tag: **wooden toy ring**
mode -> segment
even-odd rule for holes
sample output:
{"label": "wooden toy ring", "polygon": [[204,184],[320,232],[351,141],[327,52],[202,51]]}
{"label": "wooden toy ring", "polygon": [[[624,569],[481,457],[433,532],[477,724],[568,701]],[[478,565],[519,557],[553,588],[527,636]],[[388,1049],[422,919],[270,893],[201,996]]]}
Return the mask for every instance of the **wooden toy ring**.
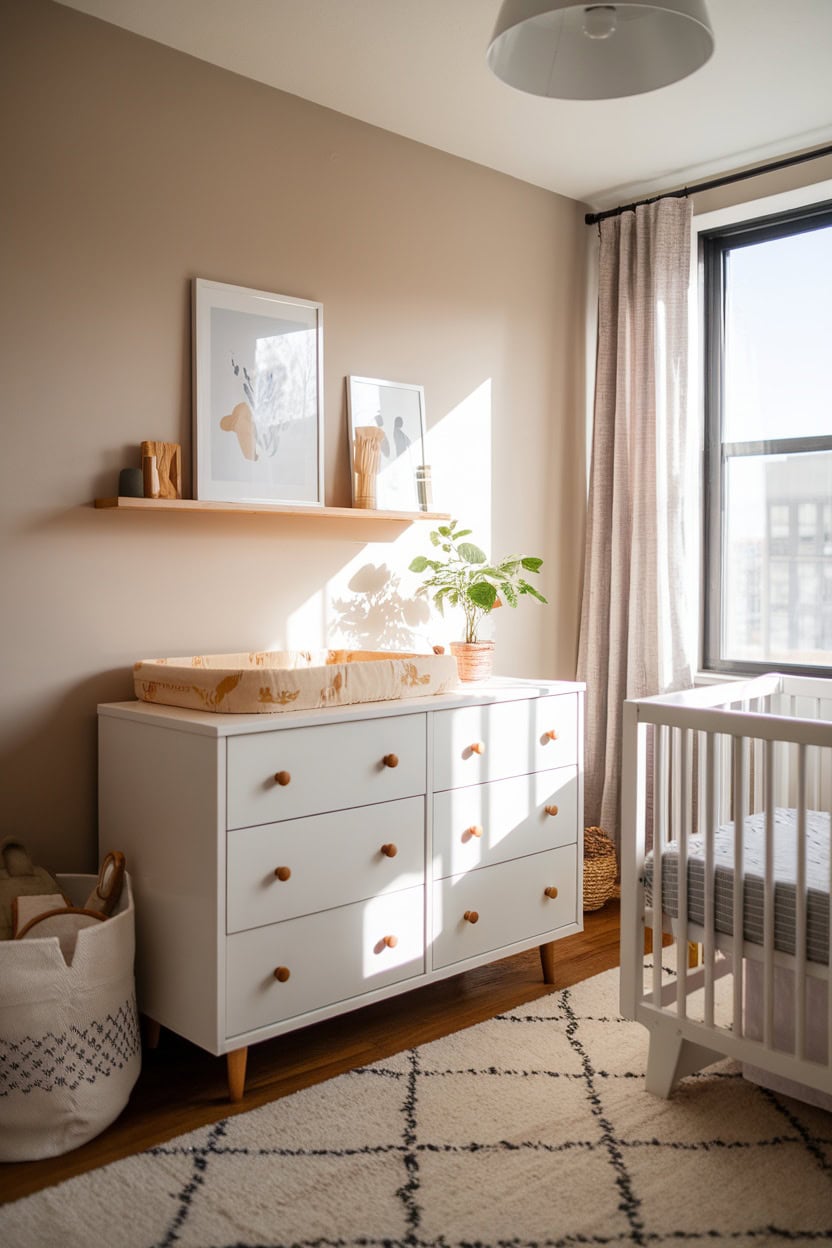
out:
{"label": "wooden toy ring", "polygon": [[105,856],[100,870],[96,887],[96,895],[104,902],[111,902],[115,905],[122,891],[125,868],[125,855],[119,851],[111,851]]}
{"label": "wooden toy ring", "polygon": [[[48,910],[30,919],[16,934],[15,939],[19,940],[25,938],[37,926],[42,923],[54,929],[54,923],[47,921],[71,919],[71,928],[85,927],[90,925],[89,920],[103,921],[108,917],[103,913],[86,908],[68,906]],[[53,930],[48,933],[53,935],[58,933]],[[85,921],[79,924],[79,920]]]}

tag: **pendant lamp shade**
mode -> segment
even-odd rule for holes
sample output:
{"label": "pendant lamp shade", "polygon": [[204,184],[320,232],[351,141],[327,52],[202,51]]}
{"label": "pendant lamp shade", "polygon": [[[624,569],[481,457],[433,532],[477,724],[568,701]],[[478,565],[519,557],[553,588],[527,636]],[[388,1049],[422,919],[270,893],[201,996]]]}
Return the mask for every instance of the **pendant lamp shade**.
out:
{"label": "pendant lamp shade", "polygon": [[648,92],[682,79],[702,67],[712,54],[715,42],[704,0],[624,0],[620,3],[602,4],[577,3],[573,0],[503,0],[487,55],[488,66],[504,82],[527,93],[552,98],[582,100],[619,98]]}

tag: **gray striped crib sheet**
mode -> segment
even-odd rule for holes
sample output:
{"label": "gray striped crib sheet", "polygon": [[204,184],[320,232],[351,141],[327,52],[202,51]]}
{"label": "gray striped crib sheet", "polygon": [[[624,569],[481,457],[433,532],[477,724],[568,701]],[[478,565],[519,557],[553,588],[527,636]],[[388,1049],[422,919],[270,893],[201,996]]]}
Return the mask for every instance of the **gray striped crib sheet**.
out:
{"label": "gray striped crib sheet", "polygon": [[[807,903],[807,960],[823,964],[829,963],[830,883],[830,814],[811,810],[807,814],[806,865]],[[774,828],[774,948],[793,955],[796,942],[796,872],[797,822],[795,809],[776,808]],[[765,817],[763,813],[750,816],[744,822],[743,865],[744,884],[743,897],[744,939],[756,944],[763,944],[764,867],[765,857]],[[729,935],[733,931],[734,823],[719,827],[714,837],[715,886],[714,897],[715,929]],[[691,922],[704,926],[704,838],[695,836],[688,842],[688,917]],[[678,918],[679,859],[677,842],[670,842],[662,854],[662,899],[664,914]],[[652,905],[653,853],[645,861],[646,904]]]}

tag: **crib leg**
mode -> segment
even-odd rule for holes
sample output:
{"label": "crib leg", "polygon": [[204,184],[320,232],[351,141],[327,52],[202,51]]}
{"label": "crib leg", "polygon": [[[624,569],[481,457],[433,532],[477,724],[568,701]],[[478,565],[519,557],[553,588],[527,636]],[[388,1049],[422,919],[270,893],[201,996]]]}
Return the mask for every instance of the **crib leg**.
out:
{"label": "crib leg", "polygon": [[646,1089],[654,1095],[666,1099],[677,1082],[686,1076],[723,1058],[724,1055],[688,1040],[677,1034],[669,1034],[665,1028],[653,1028],[650,1033],[648,1060],[646,1076]]}

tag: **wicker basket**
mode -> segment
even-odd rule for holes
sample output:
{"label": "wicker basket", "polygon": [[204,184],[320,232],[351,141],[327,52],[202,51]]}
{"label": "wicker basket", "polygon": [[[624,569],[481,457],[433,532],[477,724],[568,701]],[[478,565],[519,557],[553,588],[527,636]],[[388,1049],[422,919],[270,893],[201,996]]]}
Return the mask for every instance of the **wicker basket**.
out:
{"label": "wicker basket", "polygon": [[599,910],[609,899],[620,895],[620,889],[616,883],[617,863],[614,845],[607,834],[599,827],[585,828],[584,841],[583,887],[583,911]]}

